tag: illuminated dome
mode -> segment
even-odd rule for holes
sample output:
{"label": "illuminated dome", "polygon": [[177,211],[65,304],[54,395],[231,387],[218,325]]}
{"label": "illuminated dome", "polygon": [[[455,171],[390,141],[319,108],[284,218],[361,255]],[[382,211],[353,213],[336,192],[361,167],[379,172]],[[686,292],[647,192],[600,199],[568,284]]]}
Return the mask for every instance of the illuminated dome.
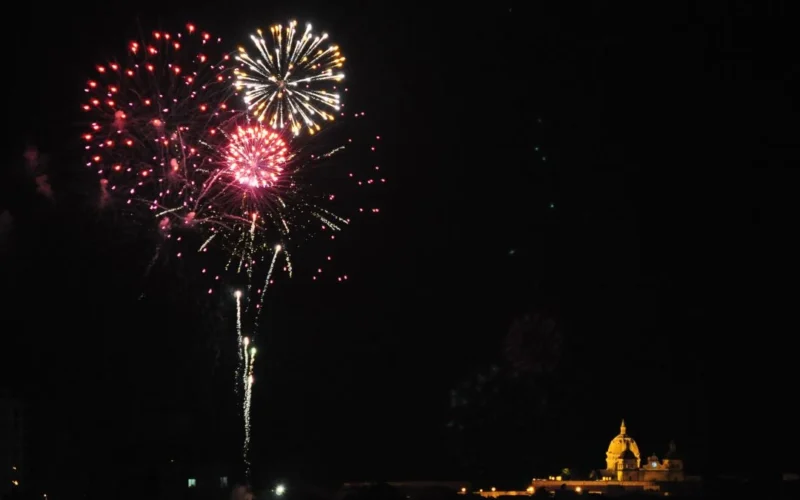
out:
{"label": "illuminated dome", "polygon": [[640,467],[640,453],[636,442],[626,432],[626,428],[624,420],[621,421],[620,434],[613,439],[609,445],[606,458],[607,466],[607,470],[616,470],[618,462],[628,457],[632,454],[636,460],[637,467]]}

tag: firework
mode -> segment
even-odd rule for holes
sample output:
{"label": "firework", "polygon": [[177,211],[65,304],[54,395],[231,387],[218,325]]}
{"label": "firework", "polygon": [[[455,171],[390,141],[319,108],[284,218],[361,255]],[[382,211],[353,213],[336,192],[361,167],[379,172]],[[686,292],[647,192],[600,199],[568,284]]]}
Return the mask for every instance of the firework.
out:
{"label": "firework", "polygon": [[96,66],[96,74],[86,82],[86,98],[81,105],[89,119],[87,129],[82,136],[88,156],[87,166],[95,170],[100,178],[101,206],[125,204],[134,212],[143,208],[158,218],[160,230],[168,230],[175,218],[191,224],[196,215],[185,209],[196,195],[197,179],[210,157],[207,150],[214,149],[221,138],[215,137],[217,131],[236,111],[228,106],[227,101],[233,98],[229,80],[233,78],[230,69],[231,57],[221,52],[221,40],[188,24],[182,32],[154,32],[146,41],[133,41],[129,43],[126,57],[107,61]]}
{"label": "firework", "polygon": [[[290,249],[298,248],[310,238],[321,233],[332,240],[350,221],[334,212],[333,202],[336,197],[332,191],[339,184],[328,177],[320,176],[320,171],[335,172],[346,166],[353,166],[369,158],[374,160],[379,137],[368,140],[339,139],[324,134],[310,141],[286,137],[283,133],[246,120],[217,129],[225,141],[211,152],[205,178],[196,195],[184,210],[203,214],[203,223],[194,227],[206,230],[207,237],[198,250],[203,255],[213,242],[213,248],[223,249],[229,279],[247,288],[235,291],[238,362],[236,373],[236,388],[240,390],[245,438],[242,450],[245,467],[250,468],[248,455],[251,432],[251,406],[254,377],[254,342],[266,296],[278,271],[292,277],[293,271]],[[379,175],[379,166],[372,165],[372,174],[356,178],[352,173],[336,176],[349,185],[366,186],[386,182]],[[341,282],[347,280],[346,274],[332,274],[331,278]],[[321,276],[323,268],[317,265],[314,280]],[[371,209],[367,213],[376,213],[378,209]],[[246,328],[251,336],[243,336]],[[218,260],[212,253],[209,259]]]}
{"label": "firework", "polygon": [[[87,82],[82,108],[90,118],[83,137],[88,157],[87,166],[98,172],[101,206],[145,216],[164,236],[147,268],[148,273],[160,256],[195,253],[207,265],[196,268],[212,281],[207,293],[214,293],[224,269],[233,283],[244,288],[235,292],[237,349],[236,390],[241,395],[245,434],[243,456],[249,471],[250,418],[258,321],[267,292],[279,272],[293,276],[292,254],[313,236],[320,234],[330,241],[351,221],[334,206],[335,192],[345,183],[366,186],[384,184],[376,159],[379,136],[358,134],[336,137],[335,127],[322,130],[321,123],[332,120],[334,112],[344,117],[335,85],[344,75],[335,72],[345,62],[336,46],[324,46],[328,37],[312,35],[310,25],[300,36],[293,21],[287,28],[273,27],[270,45],[261,36],[253,38],[261,58],[251,59],[242,48],[237,58],[241,67],[220,49],[220,40],[189,25],[179,33],[156,32],[146,41],[129,43],[126,62],[111,60],[96,67],[97,74]],[[313,266],[313,281],[325,277],[340,282],[347,281],[347,274],[333,272],[330,253],[323,264]],[[358,213],[378,213],[378,208],[358,207]],[[364,122],[364,112],[351,115]],[[244,88],[244,101],[235,92]],[[315,137],[300,134],[304,128]]]}
{"label": "firework", "polygon": [[[289,248],[297,248],[314,235],[323,234],[333,241],[350,220],[335,214],[333,204],[336,197],[331,190],[338,184],[325,177],[325,182],[317,182],[320,170],[316,167],[330,167],[334,172],[345,166],[355,166],[365,161],[375,162],[380,136],[359,140],[321,136],[312,141],[287,138],[282,133],[254,122],[237,125],[221,132],[227,140],[216,160],[211,162],[214,166],[192,207],[207,206],[207,220],[216,220],[215,230],[199,248],[203,254],[212,241],[225,250],[226,270],[233,275],[231,279],[245,286],[248,292],[236,291],[237,331],[238,346],[237,387],[242,387],[241,400],[245,435],[242,450],[245,467],[249,470],[249,450],[251,435],[251,408],[255,353],[254,340],[259,330],[259,320],[268,290],[272,285],[276,272],[282,271],[291,278],[293,271]],[[365,187],[381,185],[387,180],[380,175],[380,166],[373,164],[368,172],[357,177],[352,171],[340,177],[347,184]],[[246,321],[252,336],[243,338],[243,315],[249,313]],[[339,282],[347,281],[347,274],[331,273],[331,278]],[[323,276],[323,266],[316,266],[313,281]],[[360,209],[359,213],[378,214],[378,208]],[[332,257],[328,254],[325,268],[331,264]]]}
{"label": "firework", "polygon": [[[384,182],[377,170],[360,178],[355,172],[374,167],[377,136],[367,142],[363,135],[345,126],[346,135],[336,135],[343,127],[332,127],[312,139],[292,135],[292,128],[278,127],[281,116],[308,124],[330,116],[320,108],[338,109],[338,102],[320,96],[334,96],[322,87],[342,78],[331,71],[345,61],[336,47],[323,47],[327,36],[314,36],[309,29],[299,35],[294,22],[286,28],[273,27],[270,58],[252,60],[242,51],[239,63],[283,70],[282,77],[293,90],[254,104],[256,89],[243,72],[236,75],[235,59],[224,52],[221,40],[188,25],[180,32],[154,32],[147,40],[130,42],[125,60],[108,60],[97,66],[95,75],[85,85],[86,98],[81,105],[89,119],[83,136],[89,165],[99,176],[100,205],[149,218],[163,237],[147,270],[161,257],[184,258],[192,251],[204,254],[215,248],[225,251],[224,267],[210,262],[200,271],[213,279],[209,293],[222,283],[221,272],[206,273],[214,267],[247,279],[234,278],[234,283],[248,287],[242,301],[243,313],[255,309],[256,317],[275,270],[293,276],[293,252],[315,232],[331,239],[350,222],[332,206],[341,178],[359,185]],[[250,116],[234,89],[235,85],[246,86],[255,114]],[[364,112],[345,116],[341,117],[364,119]],[[344,274],[326,275],[344,281]],[[272,110],[274,120],[262,121]],[[256,46],[268,47],[260,37]],[[359,208],[375,214],[376,208]]]}
{"label": "firework", "polygon": [[244,89],[244,99],[249,111],[260,121],[266,121],[271,128],[282,130],[288,126],[294,135],[299,135],[304,129],[313,134],[321,129],[321,122],[333,120],[341,105],[336,83],[345,79],[341,70],[345,59],[336,45],[327,45],[328,34],[315,35],[309,23],[301,34],[297,29],[297,21],[291,21],[287,26],[275,25],[270,28],[270,36],[265,38],[260,29],[251,38],[258,54],[251,58],[244,47],[240,47],[237,59],[243,66],[236,70],[236,89]]}
{"label": "firework", "polygon": [[[234,120],[217,130],[223,141],[209,151],[203,178],[198,177],[196,194],[180,208],[182,212],[194,217],[193,224],[180,226],[200,235],[202,239],[186,238],[181,244],[197,245],[182,248],[183,252],[200,252],[203,274],[223,262],[222,272],[206,274],[212,281],[209,294],[220,284],[219,275],[228,274],[227,281],[242,288],[241,309],[251,327],[257,327],[266,292],[278,274],[294,276],[293,256],[312,238],[319,237],[335,245],[336,235],[351,223],[350,216],[380,213],[377,207],[353,205],[353,200],[367,198],[360,190],[381,187],[386,181],[378,164],[380,137],[372,134],[363,112],[346,117],[339,125],[345,125],[351,118],[360,123],[344,127],[334,127],[313,138],[289,136],[248,118]],[[312,280],[327,278],[342,282],[347,280],[346,274],[332,265],[330,252],[321,265],[304,266],[313,270]],[[222,257],[214,250],[223,250]]]}

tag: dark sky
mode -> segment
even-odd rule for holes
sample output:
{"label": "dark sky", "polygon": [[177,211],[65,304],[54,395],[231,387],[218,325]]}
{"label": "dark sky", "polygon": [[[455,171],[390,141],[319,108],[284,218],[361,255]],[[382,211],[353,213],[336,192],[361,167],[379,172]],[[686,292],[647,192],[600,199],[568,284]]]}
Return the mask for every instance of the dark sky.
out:
{"label": "dark sky", "polygon": [[[385,142],[383,166],[390,183],[379,201],[383,215],[350,229],[345,265],[352,279],[346,287],[292,282],[269,298],[268,351],[258,368],[255,394],[253,458],[270,475],[327,479],[463,477],[449,443],[450,391],[502,358],[502,342],[515,317],[534,313],[554,320],[566,342],[550,407],[532,416],[524,439],[498,438],[495,452],[508,469],[483,471],[496,480],[520,481],[567,466],[585,470],[603,465],[605,448],[623,417],[645,453],[663,453],[673,437],[696,470],[726,471],[717,458],[739,446],[724,438],[759,415],[759,387],[779,394],[785,377],[760,382],[783,358],[764,368],[767,321],[749,322],[761,302],[753,299],[750,247],[754,228],[796,227],[796,203],[786,200],[799,179],[781,165],[797,155],[797,135],[787,132],[797,90],[796,57],[789,54],[780,7],[756,13],[737,1],[720,10],[675,5],[661,10],[598,2],[588,6],[535,7],[493,2],[455,9],[376,4],[362,8],[256,2],[188,7],[172,2],[138,2],[121,7],[83,3],[80,10],[60,15],[25,6],[4,46],[14,62],[6,62],[6,136],[0,208],[14,219],[3,246],[4,325],[0,351],[0,389],[31,402],[31,423],[38,426],[34,452],[62,465],[76,459],[104,465],[205,457],[234,461],[241,437],[232,394],[233,309],[226,301],[209,301],[184,268],[160,264],[146,281],[143,276],[153,245],[146,229],[98,215],[87,201],[97,193],[81,171],[76,112],[84,78],[96,60],[119,53],[138,29],[179,27],[189,20],[230,40],[243,39],[253,28],[295,17],[330,31],[347,54],[351,103],[367,111]],[[55,200],[40,197],[22,159],[28,145],[44,154]],[[741,166],[780,181],[773,197],[758,187],[759,178],[741,175]],[[770,304],[778,311],[792,303],[786,296]],[[788,414],[769,410],[778,425]],[[751,17],[767,21],[756,29]]]}

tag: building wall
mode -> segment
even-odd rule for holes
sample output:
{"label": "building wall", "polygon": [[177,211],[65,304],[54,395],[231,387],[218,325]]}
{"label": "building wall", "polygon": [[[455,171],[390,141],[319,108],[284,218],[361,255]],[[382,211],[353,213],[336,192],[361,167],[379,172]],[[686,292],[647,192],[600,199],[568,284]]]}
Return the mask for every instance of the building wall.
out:
{"label": "building wall", "polygon": [[661,469],[643,469],[640,476],[642,481],[654,481],[658,482],[667,481],[671,482],[684,480],[684,474],[682,470],[663,468]]}

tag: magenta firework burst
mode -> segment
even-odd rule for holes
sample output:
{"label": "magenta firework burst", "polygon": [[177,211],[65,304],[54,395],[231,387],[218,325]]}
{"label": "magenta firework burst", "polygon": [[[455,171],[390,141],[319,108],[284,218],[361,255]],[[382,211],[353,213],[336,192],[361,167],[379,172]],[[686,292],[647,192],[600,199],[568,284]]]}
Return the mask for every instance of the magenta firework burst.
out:
{"label": "magenta firework burst", "polygon": [[227,154],[226,158],[228,170],[237,182],[247,187],[268,189],[278,184],[287,160],[288,148],[286,143],[277,132],[263,128],[259,125],[245,127],[238,127],[235,133],[230,135],[230,141],[227,147]]}

